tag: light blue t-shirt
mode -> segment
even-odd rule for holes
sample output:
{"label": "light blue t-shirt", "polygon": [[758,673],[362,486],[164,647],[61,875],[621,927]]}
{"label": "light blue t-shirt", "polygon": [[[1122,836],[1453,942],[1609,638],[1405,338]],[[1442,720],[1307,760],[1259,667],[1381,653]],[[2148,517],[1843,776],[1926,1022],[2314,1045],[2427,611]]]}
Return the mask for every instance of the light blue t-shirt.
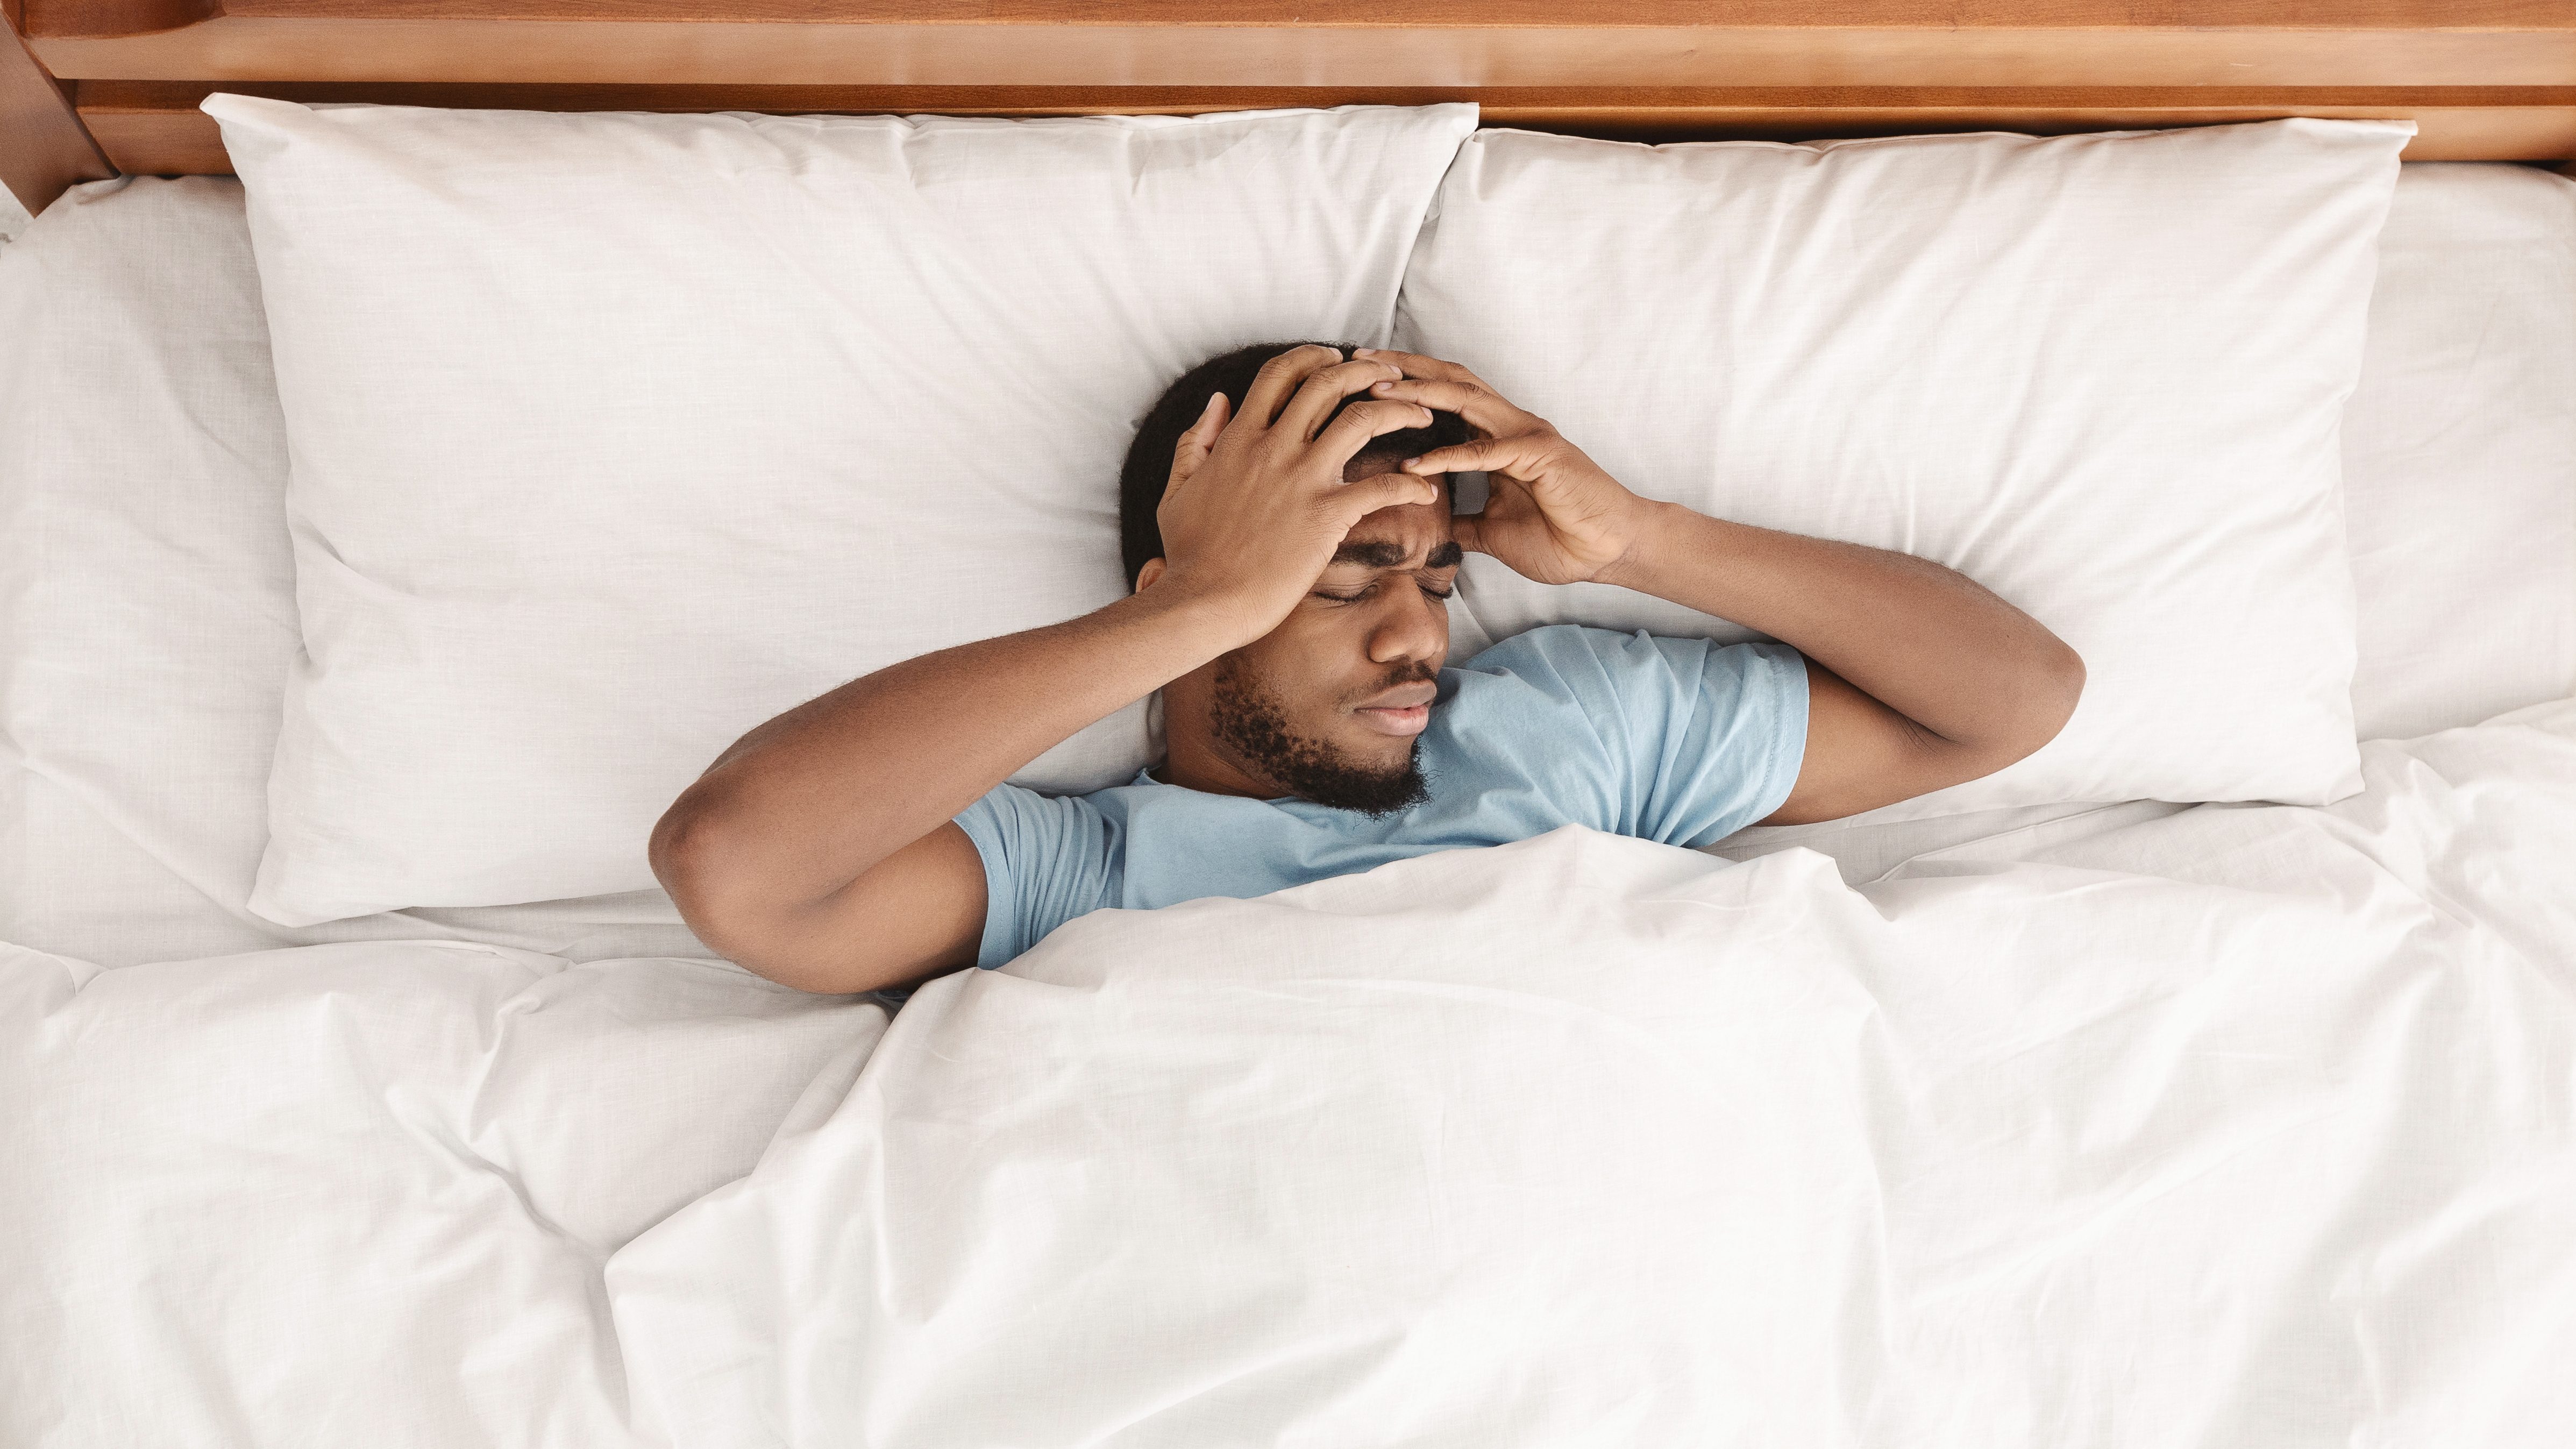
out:
{"label": "light blue t-shirt", "polygon": [[1246,898],[1431,852],[1520,841],[1568,824],[1686,847],[1706,846],[1773,813],[1788,796],[1803,763],[1809,699],[1803,657],[1783,644],[1731,645],[1558,624],[1497,643],[1461,667],[1444,669],[1417,757],[1430,785],[1427,802],[1380,819],[1291,797],[1266,800],[1206,793],[1160,782],[1141,771],[1132,784],[1058,798],[1003,784],[955,817],[982,855],[990,901],[977,965],[991,969],[1019,956],[1064,922],[1105,907],[1154,908],[1203,897]]}

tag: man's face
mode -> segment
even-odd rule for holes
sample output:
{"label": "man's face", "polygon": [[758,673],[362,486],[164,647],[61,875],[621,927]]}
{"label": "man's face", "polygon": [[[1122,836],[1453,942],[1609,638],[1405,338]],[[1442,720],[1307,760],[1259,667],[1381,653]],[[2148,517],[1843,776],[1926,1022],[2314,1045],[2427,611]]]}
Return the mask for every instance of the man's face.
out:
{"label": "man's face", "polygon": [[[1384,815],[1421,801],[1426,788],[1414,759],[1449,643],[1445,596],[1453,589],[1460,558],[1445,500],[1378,510],[1356,524],[1308,596],[1272,633],[1216,661],[1208,723],[1216,749],[1246,775],[1317,803]],[[1361,462],[1345,473],[1353,481],[1389,470],[1390,462]]]}

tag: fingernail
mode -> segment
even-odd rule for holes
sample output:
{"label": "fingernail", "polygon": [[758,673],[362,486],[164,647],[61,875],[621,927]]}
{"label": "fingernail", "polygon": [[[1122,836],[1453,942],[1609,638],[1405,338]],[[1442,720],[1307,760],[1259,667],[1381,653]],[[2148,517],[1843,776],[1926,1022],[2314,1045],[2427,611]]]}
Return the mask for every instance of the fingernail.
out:
{"label": "fingernail", "polygon": [[1358,357],[1371,355],[1375,353],[1377,349],[1361,347],[1353,349],[1353,356]]}

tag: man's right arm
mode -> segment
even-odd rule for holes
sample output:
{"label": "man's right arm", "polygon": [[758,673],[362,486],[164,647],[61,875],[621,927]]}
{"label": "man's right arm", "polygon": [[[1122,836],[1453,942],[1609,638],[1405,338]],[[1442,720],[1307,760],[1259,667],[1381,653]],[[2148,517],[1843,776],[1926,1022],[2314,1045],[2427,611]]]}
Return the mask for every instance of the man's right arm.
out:
{"label": "man's right arm", "polygon": [[1069,622],[917,657],[852,682],[757,728],[727,751],[670,809],[652,835],[654,869],[706,944],[759,974],[808,991],[880,990],[972,962],[984,922],[987,890],[978,852],[952,817],[1051,746],[1238,644],[1240,628],[1222,599],[1153,589]]}
{"label": "man's right arm", "polygon": [[1205,663],[1266,634],[1302,599],[1352,525],[1375,508],[1437,499],[1436,483],[1395,472],[1344,484],[1341,468],[1371,437],[1430,420],[1418,404],[1366,400],[1332,415],[1345,398],[1396,372],[1385,363],[1344,362],[1328,348],[1298,348],[1271,360],[1233,420],[1216,399],[1182,443],[1158,517],[1167,556],[1143,591],[1076,620],[911,659],[846,684],[754,729],[723,754],[665,813],[651,836],[651,865],[690,925],[709,947],[766,977],[808,991],[842,993],[891,988],[973,962],[985,923],[986,883],[980,855],[952,817],[1052,746]]}

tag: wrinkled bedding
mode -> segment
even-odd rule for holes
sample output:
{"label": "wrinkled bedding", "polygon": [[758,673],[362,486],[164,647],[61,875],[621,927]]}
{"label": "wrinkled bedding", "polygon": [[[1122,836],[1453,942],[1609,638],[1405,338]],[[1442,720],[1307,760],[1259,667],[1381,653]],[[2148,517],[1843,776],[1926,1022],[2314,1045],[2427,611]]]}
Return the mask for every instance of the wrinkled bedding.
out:
{"label": "wrinkled bedding", "polygon": [[1085,917],[1004,971],[943,978],[904,1007],[796,996],[723,965],[663,958],[588,962],[452,941],[322,945],[115,971],[15,947],[0,957],[0,1444],[1671,1445],[2558,1445],[2576,1414],[2576,810],[2576,700],[2365,752],[2366,792],[2327,809],[2210,805],[2139,820],[2111,810],[1913,858],[1858,886],[1801,847],[1738,863],[1570,829],[1504,848],[1432,856],[1263,898]]}

